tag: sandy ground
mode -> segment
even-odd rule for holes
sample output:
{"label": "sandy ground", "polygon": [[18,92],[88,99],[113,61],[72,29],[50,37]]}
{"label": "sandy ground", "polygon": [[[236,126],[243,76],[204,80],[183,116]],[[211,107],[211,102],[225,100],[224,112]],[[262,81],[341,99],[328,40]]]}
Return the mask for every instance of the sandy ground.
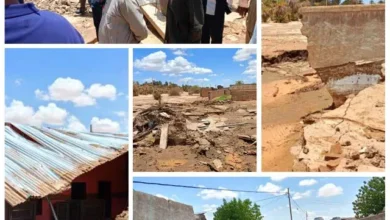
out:
{"label": "sandy ground", "polygon": [[262,56],[270,57],[279,55],[285,51],[298,50],[306,50],[307,44],[307,38],[301,34],[301,30],[302,26],[301,22],[291,22],[286,24],[274,23],[268,23],[262,24]]}
{"label": "sandy ground", "polygon": [[[254,141],[256,140],[256,101],[236,102],[212,102],[206,101],[197,95],[189,96],[187,93],[179,97],[173,97],[163,96],[163,103],[164,107],[157,108],[157,103],[149,96],[134,97],[134,102],[135,116],[133,124],[135,133],[133,135],[135,141],[133,154],[134,158],[133,166],[135,171],[140,172],[167,171],[165,172],[178,171],[183,171],[206,172],[210,171],[229,172],[252,172],[256,171],[256,145]],[[169,125],[168,146],[166,149],[159,148],[159,134],[161,121],[169,121]],[[139,132],[139,124],[144,124],[142,117],[147,118],[147,122],[158,122],[157,129],[143,138],[137,138],[143,132]],[[175,115],[169,119],[161,119],[161,114]],[[252,139],[249,141],[245,141],[237,136],[244,135]],[[149,112],[151,109],[156,110]]]}

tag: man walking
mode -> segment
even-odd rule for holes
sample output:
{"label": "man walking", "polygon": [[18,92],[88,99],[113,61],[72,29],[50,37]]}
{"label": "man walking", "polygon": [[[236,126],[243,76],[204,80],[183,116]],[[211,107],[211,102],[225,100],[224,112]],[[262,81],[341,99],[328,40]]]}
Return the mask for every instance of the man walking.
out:
{"label": "man walking", "polygon": [[183,43],[183,44],[196,43],[201,43],[202,33],[202,29],[204,22],[204,10],[202,0],[169,0],[167,8],[165,40],[165,43],[174,43],[178,44]]}
{"label": "man walking", "polygon": [[137,0],[107,0],[103,12],[103,16],[101,20],[99,31],[99,43],[103,43],[106,44],[110,43],[117,44],[124,44],[128,43],[130,44],[139,43],[148,36],[148,30],[139,5]]}
{"label": "man walking", "polygon": [[209,44],[211,38],[211,43],[216,44],[222,44],[225,18],[225,13],[230,15],[231,11],[226,0],[203,0],[204,7],[205,13],[205,22],[202,31],[202,41],[200,41],[204,44]]}

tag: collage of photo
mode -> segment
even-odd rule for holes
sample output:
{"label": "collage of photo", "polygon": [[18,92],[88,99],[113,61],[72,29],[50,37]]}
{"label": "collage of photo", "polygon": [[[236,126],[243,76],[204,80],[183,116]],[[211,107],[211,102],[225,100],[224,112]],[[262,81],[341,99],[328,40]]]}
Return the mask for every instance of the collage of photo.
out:
{"label": "collage of photo", "polygon": [[87,0],[5,0],[3,99],[4,103],[3,164],[3,211],[5,220],[347,220],[385,220],[386,205],[385,42],[386,4],[384,0]]}

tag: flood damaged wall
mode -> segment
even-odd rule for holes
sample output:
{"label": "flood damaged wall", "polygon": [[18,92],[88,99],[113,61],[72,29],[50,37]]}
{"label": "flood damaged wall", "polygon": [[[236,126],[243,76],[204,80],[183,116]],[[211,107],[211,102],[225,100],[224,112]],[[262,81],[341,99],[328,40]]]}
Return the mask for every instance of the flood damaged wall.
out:
{"label": "flood damaged wall", "polygon": [[351,62],[363,60],[384,59],[385,55],[385,4],[378,4],[376,5],[359,5],[337,6],[328,6],[306,7],[299,9],[302,16],[302,22],[303,26],[301,30],[302,34],[306,36],[308,40],[308,44],[307,49],[309,54],[308,59],[310,64],[314,69],[323,68],[341,65]]}
{"label": "flood damaged wall", "polygon": [[230,95],[230,91],[226,89],[220,89],[216,90],[213,90],[208,92],[208,96],[209,100],[213,100],[215,98],[219,97],[223,95]]}
{"label": "flood damaged wall", "polygon": [[256,100],[257,98],[257,91],[255,90],[231,90],[231,96],[232,94],[231,100],[234,101],[247,101]]}
{"label": "flood damaged wall", "polygon": [[133,214],[134,220],[158,220],[162,219],[177,220],[195,220],[195,215],[192,206],[187,205],[176,202],[137,191],[133,191]]}

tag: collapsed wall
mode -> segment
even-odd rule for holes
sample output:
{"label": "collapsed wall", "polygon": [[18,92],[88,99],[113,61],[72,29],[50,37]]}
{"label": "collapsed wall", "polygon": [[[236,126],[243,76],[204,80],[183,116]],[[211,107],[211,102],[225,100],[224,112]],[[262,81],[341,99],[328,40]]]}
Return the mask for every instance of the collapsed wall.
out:
{"label": "collapsed wall", "polygon": [[162,219],[177,220],[195,220],[195,215],[192,206],[187,205],[148,194],[141,192],[133,191],[133,216],[134,220],[158,220]]}
{"label": "collapsed wall", "polygon": [[306,36],[308,40],[308,60],[311,67],[315,69],[322,81],[326,84],[329,91],[333,98],[336,107],[340,106],[346,100],[346,96],[352,94],[356,94],[360,91],[384,80],[384,76],[380,73],[381,65],[385,59],[385,6],[381,4],[377,5],[351,5],[345,6],[307,7],[301,8],[302,20],[303,26],[301,30],[302,34]]}

